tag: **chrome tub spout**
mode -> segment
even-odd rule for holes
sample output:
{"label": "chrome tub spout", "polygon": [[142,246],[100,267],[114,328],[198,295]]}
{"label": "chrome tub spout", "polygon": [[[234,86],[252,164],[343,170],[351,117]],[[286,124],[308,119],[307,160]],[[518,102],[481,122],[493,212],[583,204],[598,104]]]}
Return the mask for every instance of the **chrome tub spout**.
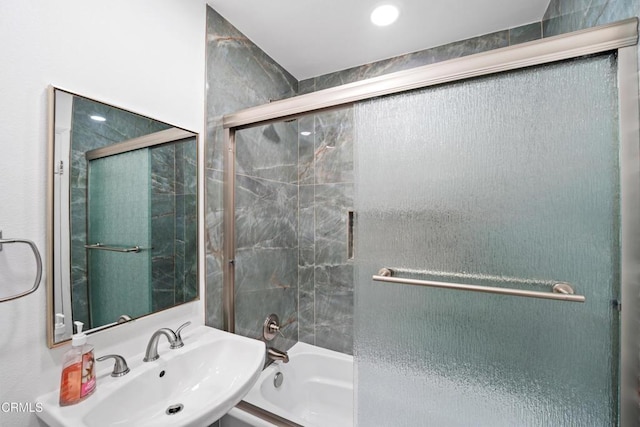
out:
{"label": "chrome tub spout", "polygon": [[281,361],[284,363],[288,363],[289,361],[289,357],[286,351],[282,351],[271,347],[267,349],[267,356],[269,360],[274,361]]}

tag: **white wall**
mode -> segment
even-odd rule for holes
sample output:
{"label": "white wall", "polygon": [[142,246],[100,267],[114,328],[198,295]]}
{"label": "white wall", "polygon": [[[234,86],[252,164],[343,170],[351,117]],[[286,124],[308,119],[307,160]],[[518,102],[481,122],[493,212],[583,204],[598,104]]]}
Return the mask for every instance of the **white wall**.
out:
{"label": "white wall", "polygon": [[[0,0],[0,198],[0,228],[6,236],[32,239],[45,254],[46,234],[46,88],[50,84],[200,133],[201,153],[204,124],[204,104],[205,0]],[[37,396],[58,386],[60,358],[66,349],[49,350],[46,346],[45,290],[46,276],[36,293],[21,299],[0,304],[0,402],[36,402]],[[177,327],[181,319],[203,324],[203,303],[199,301],[110,330],[95,334],[90,339],[96,346],[96,354],[104,354],[110,350],[124,354],[143,351],[150,333],[159,326]],[[0,426],[39,426],[34,414],[15,414],[0,411]]]}

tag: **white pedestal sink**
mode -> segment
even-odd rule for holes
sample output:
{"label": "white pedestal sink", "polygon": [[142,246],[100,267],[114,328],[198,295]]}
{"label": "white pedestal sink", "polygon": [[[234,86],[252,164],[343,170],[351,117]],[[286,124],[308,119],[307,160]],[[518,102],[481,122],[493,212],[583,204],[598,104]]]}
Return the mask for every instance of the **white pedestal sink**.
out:
{"label": "white pedestal sink", "polygon": [[[158,360],[151,362],[142,362],[143,352],[133,357],[126,357],[132,372],[122,377],[114,378],[101,371],[95,392],[84,401],[72,406],[60,407],[58,403],[59,393],[57,389],[37,399],[43,403],[43,411],[37,415],[51,427],[64,426],[137,426],[207,426],[219,419],[239,402],[255,383],[263,367],[265,350],[265,343],[204,326],[199,326],[183,334],[185,346],[177,350],[162,349]],[[149,337],[141,337],[140,348],[144,351]]]}

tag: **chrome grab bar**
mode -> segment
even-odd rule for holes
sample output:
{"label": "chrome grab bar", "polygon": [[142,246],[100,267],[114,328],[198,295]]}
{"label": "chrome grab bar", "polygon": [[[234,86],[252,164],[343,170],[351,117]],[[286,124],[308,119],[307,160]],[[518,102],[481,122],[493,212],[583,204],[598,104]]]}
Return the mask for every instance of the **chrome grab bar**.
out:
{"label": "chrome grab bar", "polygon": [[108,246],[101,243],[97,243],[95,244],[85,245],[84,247],[87,249],[92,249],[109,251],[125,253],[136,253],[141,252],[142,248],[138,246],[130,247],[122,247]]}
{"label": "chrome grab bar", "polygon": [[[2,250],[2,244],[23,243],[29,245],[33,252],[36,260],[36,266],[37,268],[35,281],[33,286],[30,290],[8,297],[0,298],[0,303],[12,300],[31,294],[37,290],[41,281],[42,273],[42,262],[40,254],[35,243],[29,240],[23,239],[4,239],[0,238],[0,250]],[[1,231],[0,236],[1,238]]]}
{"label": "chrome grab bar", "polygon": [[477,292],[498,294],[515,296],[535,298],[557,300],[571,302],[585,302],[585,297],[581,295],[574,295],[574,291],[570,284],[562,282],[554,284],[552,288],[552,292],[544,292],[505,288],[444,282],[421,280],[391,277],[393,273],[392,269],[382,268],[377,275],[373,275],[372,279],[375,281],[413,285]]}

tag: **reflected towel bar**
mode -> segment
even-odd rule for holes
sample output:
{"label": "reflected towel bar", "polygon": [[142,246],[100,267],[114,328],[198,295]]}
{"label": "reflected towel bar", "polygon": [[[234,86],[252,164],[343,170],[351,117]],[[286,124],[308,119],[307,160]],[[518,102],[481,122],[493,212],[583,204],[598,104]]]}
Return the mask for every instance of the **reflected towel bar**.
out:
{"label": "reflected towel bar", "polygon": [[101,243],[94,244],[88,245],[83,246],[87,249],[92,249],[109,251],[125,253],[136,253],[141,252],[142,248],[138,246],[121,248],[123,247],[117,247],[104,245]]}
{"label": "reflected towel bar", "polygon": [[0,231],[0,250],[2,250],[2,244],[23,243],[29,245],[35,257],[36,261],[36,276],[34,284],[31,289],[21,293],[12,296],[0,298],[0,303],[12,300],[31,294],[37,290],[41,281],[42,273],[42,262],[40,254],[35,243],[29,240],[23,239],[2,239],[2,234]]}
{"label": "reflected towel bar", "polygon": [[567,283],[562,282],[554,284],[551,292],[529,291],[525,290],[484,286],[432,281],[410,279],[391,277],[393,271],[387,268],[383,268],[371,278],[375,281],[413,285],[468,291],[498,294],[533,298],[557,300],[571,302],[585,302],[585,297],[581,295],[574,295],[572,287]]}

